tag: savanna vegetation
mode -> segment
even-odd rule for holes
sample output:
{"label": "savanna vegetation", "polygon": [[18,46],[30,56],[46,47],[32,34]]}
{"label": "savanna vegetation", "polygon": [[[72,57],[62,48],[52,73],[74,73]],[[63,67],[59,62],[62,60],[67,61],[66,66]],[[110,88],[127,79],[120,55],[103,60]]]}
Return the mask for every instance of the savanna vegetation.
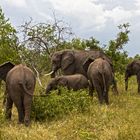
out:
{"label": "savanna vegetation", "polygon": [[[124,89],[124,73],[126,65],[133,60],[140,58],[139,53],[133,58],[129,57],[127,52],[123,50],[126,47],[129,40],[129,22],[118,26],[118,34],[105,45],[101,46],[99,41],[92,37],[88,39],[75,38],[70,27],[65,24],[62,20],[58,20],[54,15],[54,23],[35,23],[32,19],[29,21],[22,24],[17,30],[11,25],[10,20],[5,17],[1,8],[0,11],[0,64],[10,61],[16,64],[22,63],[26,63],[36,74],[38,81],[37,83],[32,106],[32,113],[31,117],[32,119],[31,126],[27,127],[17,124],[17,112],[14,107],[13,112],[12,121],[6,121],[4,115],[4,108],[2,104],[5,87],[5,83],[1,81],[0,98],[0,139],[5,140],[22,140],[27,139],[34,140],[38,139],[39,140],[72,140],[70,139],[79,140],[139,140],[140,132],[139,128],[140,122],[140,112],[139,108],[140,104],[140,97],[137,92],[137,82],[134,76],[129,80],[129,88],[127,92]],[[108,106],[99,104],[96,93],[93,99],[89,98],[87,90],[73,91],[69,91],[64,88],[60,88],[59,96],[57,90],[53,91],[48,97],[39,96],[45,93],[45,88],[51,77],[43,77],[44,74],[50,71],[50,60],[51,54],[59,50],[63,50],[64,49],[94,49],[103,51],[112,59],[116,74],[118,84],[119,96],[115,96],[110,89],[109,95],[110,105]]]}

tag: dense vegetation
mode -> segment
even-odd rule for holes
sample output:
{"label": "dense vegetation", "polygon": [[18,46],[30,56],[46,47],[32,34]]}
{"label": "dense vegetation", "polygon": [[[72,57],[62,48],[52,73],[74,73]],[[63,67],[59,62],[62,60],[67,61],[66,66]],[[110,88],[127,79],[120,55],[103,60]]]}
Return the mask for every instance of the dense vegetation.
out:
{"label": "dense vegetation", "polygon": [[[140,135],[139,125],[140,119],[140,113],[139,109],[140,103],[140,99],[137,90],[136,81],[134,76],[129,83],[131,85],[127,94],[124,90],[124,78],[123,74],[127,63],[135,59],[139,59],[140,57],[138,54],[133,58],[128,57],[128,54],[123,49],[129,40],[129,24],[127,23],[118,26],[119,32],[114,40],[110,40],[108,44],[101,46],[99,41],[92,37],[87,39],[74,38],[71,29],[60,20],[55,19],[53,23],[41,23],[33,24],[32,19],[20,26],[20,28],[16,30],[10,23],[9,19],[6,19],[1,8],[0,11],[0,64],[1,64],[7,61],[11,61],[16,64],[25,63],[32,69],[39,72],[43,86],[50,80],[42,75],[50,70],[50,55],[57,50],[68,49],[95,49],[104,51],[113,61],[116,73],[120,96],[115,96],[110,90],[110,106],[103,105],[99,105],[96,95],[96,92],[93,99],[89,98],[87,90],[76,91],[78,92],[71,91],[67,91],[67,89],[61,88],[61,94],[57,96],[57,90],[52,92],[51,96],[45,97],[36,96],[44,93],[44,89],[37,84],[32,107],[32,124],[28,129],[23,125],[17,125],[17,113],[14,108],[13,113],[12,122],[7,122],[4,117],[4,110],[2,104],[4,88],[4,83],[1,87],[0,102],[0,139],[14,140],[15,139],[29,139],[33,140],[40,139],[55,139],[68,139],[82,139],[84,140],[97,139],[109,140],[107,139],[130,140],[134,139],[138,140]],[[19,32],[22,37],[19,38]]]}

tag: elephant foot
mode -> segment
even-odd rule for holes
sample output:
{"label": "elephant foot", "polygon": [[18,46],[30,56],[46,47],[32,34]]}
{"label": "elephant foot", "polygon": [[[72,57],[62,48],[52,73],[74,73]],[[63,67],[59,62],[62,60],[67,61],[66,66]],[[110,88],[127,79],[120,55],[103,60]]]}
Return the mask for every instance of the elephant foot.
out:
{"label": "elephant foot", "polygon": [[10,113],[6,113],[5,116],[6,120],[11,121],[11,118],[12,114]]}
{"label": "elephant foot", "polygon": [[24,123],[23,121],[18,121],[19,126],[20,125]]}
{"label": "elephant foot", "polygon": [[106,105],[110,105],[109,104],[108,100],[106,103],[105,101]]}
{"label": "elephant foot", "polygon": [[30,124],[30,121],[28,120],[24,120],[24,123],[27,128]]}

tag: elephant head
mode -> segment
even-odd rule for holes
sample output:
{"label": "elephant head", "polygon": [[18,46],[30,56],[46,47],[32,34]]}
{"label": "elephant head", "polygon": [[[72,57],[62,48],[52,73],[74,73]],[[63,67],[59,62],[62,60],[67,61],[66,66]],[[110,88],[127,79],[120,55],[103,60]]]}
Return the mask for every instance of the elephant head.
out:
{"label": "elephant head", "polygon": [[51,90],[53,90],[57,89],[57,84],[55,78],[53,78],[48,84],[46,90],[46,95],[48,95],[49,94]]}
{"label": "elephant head", "polygon": [[58,78],[53,78],[49,83],[47,86],[46,91],[46,95],[48,95],[49,94],[51,90],[56,90],[58,86],[66,86],[67,84],[67,80],[66,79],[61,77],[56,77]]}
{"label": "elephant head", "polygon": [[128,78],[132,76],[133,75],[138,75],[138,74],[140,71],[140,60],[134,60],[134,61],[127,65],[125,73],[125,90],[129,89],[128,88]]}
{"label": "elephant head", "polygon": [[63,71],[67,69],[67,68],[71,69],[72,72],[74,68],[75,67],[70,67],[70,66],[74,61],[74,55],[73,51],[61,51],[54,53],[51,60],[52,64],[52,70],[51,77],[54,78],[55,76],[56,71],[61,68]]}
{"label": "elephant head", "polygon": [[0,79],[6,81],[6,78],[7,74],[15,65],[10,62],[7,62],[1,65],[0,66]]}

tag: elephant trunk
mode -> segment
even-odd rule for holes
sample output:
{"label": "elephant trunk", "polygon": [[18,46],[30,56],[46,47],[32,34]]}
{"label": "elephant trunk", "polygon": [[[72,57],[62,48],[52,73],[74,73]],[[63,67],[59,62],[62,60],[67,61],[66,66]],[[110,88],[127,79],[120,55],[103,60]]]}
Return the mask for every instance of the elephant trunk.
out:
{"label": "elephant trunk", "polygon": [[46,95],[49,95],[51,90],[51,86],[49,84],[46,89]]}
{"label": "elephant trunk", "polygon": [[46,95],[48,95],[50,91],[47,87],[46,91]]}
{"label": "elephant trunk", "polygon": [[52,75],[51,73],[51,78],[55,78],[55,72],[53,71]]}

